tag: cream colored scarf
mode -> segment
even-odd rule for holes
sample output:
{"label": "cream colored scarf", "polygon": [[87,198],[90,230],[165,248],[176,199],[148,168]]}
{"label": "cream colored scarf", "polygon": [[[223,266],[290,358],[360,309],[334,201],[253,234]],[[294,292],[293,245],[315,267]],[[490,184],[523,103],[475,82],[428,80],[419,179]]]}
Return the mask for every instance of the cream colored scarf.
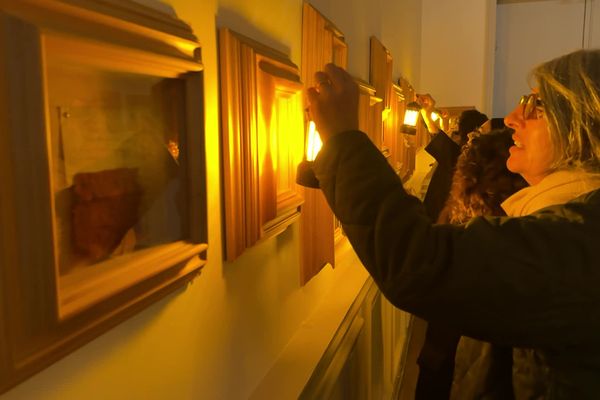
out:
{"label": "cream colored scarf", "polygon": [[504,201],[501,205],[508,216],[522,216],[530,214],[545,207],[553,205],[563,204],[579,196],[600,188],[600,174],[596,173],[591,173],[579,170],[562,170],[551,173],[535,185],[527,187],[517,192]]}

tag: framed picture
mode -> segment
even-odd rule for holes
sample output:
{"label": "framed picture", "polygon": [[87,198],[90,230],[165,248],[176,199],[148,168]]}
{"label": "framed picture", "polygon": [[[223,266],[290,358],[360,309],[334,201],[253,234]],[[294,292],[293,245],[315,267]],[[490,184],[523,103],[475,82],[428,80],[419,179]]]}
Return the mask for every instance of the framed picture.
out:
{"label": "framed picture", "polygon": [[[305,285],[327,265],[335,266],[335,246],[342,243],[344,237],[340,223],[335,218],[321,190],[303,189],[305,202],[302,208],[302,213],[300,221],[301,245],[300,284]],[[314,75],[330,62],[345,68],[347,64],[347,57],[348,49],[342,32],[329,20],[311,4],[303,2],[302,37],[302,77],[305,85],[305,89],[315,85]]]}
{"label": "framed picture", "polygon": [[0,17],[3,60],[0,89],[2,136],[0,140],[0,177],[4,185],[0,207],[2,223],[1,239],[0,312],[0,393],[193,278],[204,264],[207,241],[202,65],[199,45],[189,28],[175,17],[127,0],[24,0],[2,4]]}
{"label": "framed picture", "polygon": [[303,132],[304,126],[302,88],[298,68],[284,54],[226,28],[222,28],[219,33],[219,47],[221,78],[221,95],[224,205],[225,223],[225,259],[232,262],[246,249],[265,239],[279,234],[298,218],[303,199],[295,182],[296,168],[303,158],[304,140]]}

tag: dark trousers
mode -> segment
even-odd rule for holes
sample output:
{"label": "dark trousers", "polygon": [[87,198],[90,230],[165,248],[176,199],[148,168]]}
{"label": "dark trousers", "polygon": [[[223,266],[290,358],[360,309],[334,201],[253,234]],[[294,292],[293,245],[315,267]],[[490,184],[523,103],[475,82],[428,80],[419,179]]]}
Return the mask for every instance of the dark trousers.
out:
{"label": "dark trousers", "polygon": [[456,349],[460,336],[457,332],[441,326],[437,326],[433,324],[429,324],[426,332],[424,344],[417,361],[419,368],[419,372],[415,394],[415,400],[447,400],[450,394],[454,371]]}

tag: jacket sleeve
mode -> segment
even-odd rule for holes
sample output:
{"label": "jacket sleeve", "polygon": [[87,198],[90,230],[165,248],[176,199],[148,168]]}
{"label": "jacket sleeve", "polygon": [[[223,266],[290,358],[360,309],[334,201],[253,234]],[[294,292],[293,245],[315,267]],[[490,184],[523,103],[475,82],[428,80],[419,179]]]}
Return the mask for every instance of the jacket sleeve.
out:
{"label": "jacket sleeve", "polygon": [[[599,273],[588,264],[598,263],[594,242],[599,243],[600,235],[568,221],[582,218],[576,205],[536,217],[512,218],[475,218],[464,226],[436,225],[428,218],[420,201],[405,192],[400,181],[385,159],[363,132],[344,132],[333,137],[324,145],[315,162],[315,172],[323,192],[357,254],[385,296],[396,306],[430,321],[444,323],[472,337],[513,346],[567,345],[595,339],[600,331]],[[566,231],[570,239],[563,240]]]}

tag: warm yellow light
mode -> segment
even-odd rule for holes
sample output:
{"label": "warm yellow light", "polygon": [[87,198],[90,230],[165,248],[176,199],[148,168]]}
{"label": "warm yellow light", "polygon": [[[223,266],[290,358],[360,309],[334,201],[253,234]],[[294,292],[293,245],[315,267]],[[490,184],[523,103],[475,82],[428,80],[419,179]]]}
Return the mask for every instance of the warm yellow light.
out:
{"label": "warm yellow light", "polygon": [[391,109],[390,107],[386,107],[382,112],[382,121],[385,121],[388,117],[391,111]]}
{"label": "warm yellow light", "polygon": [[419,117],[419,111],[411,109],[407,109],[405,113],[404,120],[404,124],[409,126],[413,126],[413,127],[417,125],[418,115]]}
{"label": "warm yellow light", "polygon": [[314,161],[316,157],[322,146],[322,142],[319,134],[313,121],[310,121],[309,124],[306,155],[307,161]]}
{"label": "warm yellow light", "polygon": [[431,114],[431,120],[435,122],[436,121],[440,118],[440,116],[437,112],[433,111]]}

